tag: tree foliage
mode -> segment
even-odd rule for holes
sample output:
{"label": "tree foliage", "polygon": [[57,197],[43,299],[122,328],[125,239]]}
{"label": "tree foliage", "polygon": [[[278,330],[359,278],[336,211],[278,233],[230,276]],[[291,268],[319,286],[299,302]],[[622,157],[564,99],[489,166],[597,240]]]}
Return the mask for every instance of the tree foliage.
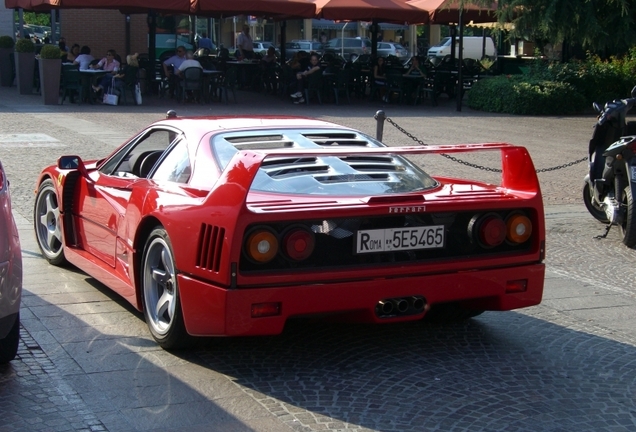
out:
{"label": "tree foliage", "polygon": [[[46,26],[50,26],[51,22],[49,13],[44,13],[26,12],[26,10],[23,14],[24,23],[34,25]],[[18,22],[18,13],[16,10],[14,17],[15,21]]]}
{"label": "tree foliage", "polygon": [[512,22],[515,28],[510,35],[517,37],[524,37],[539,43],[543,42],[576,44],[587,50],[612,54],[624,53],[632,46],[636,45],[636,3],[632,0],[500,0],[501,5],[499,22]]}

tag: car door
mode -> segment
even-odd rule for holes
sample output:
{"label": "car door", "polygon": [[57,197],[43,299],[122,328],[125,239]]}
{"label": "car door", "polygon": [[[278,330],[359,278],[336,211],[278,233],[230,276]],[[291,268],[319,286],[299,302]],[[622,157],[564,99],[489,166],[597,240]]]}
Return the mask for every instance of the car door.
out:
{"label": "car door", "polygon": [[80,178],[76,224],[80,243],[85,250],[109,265],[115,268],[118,229],[124,221],[133,186],[145,178],[164,152],[180,133],[176,130],[164,127],[154,127],[145,131],[105,162],[99,169],[89,173],[89,178]]}

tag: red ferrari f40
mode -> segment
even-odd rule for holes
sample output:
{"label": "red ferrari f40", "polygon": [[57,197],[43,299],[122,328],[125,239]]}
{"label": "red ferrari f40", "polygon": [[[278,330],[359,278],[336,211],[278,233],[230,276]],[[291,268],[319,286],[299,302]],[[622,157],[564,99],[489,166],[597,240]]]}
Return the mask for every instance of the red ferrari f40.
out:
{"label": "red ferrari f40", "polygon": [[[85,161],[75,155],[61,156],[55,166],[46,167],[38,178],[33,224],[42,254],[53,266],[69,262],[120,294],[145,315],[151,334],[160,346],[169,349],[187,346],[194,336],[278,335],[290,317],[330,315],[362,322],[387,323],[432,318],[453,320],[470,318],[486,310],[503,311],[535,305],[541,302],[544,280],[545,233],[543,203],[533,162],[525,148],[507,144],[473,144],[444,146],[390,147],[356,130],[318,120],[293,117],[235,117],[170,118],[151,124],[104,159]],[[428,175],[414,160],[431,154],[498,151],[501,162],[501,184]]]}

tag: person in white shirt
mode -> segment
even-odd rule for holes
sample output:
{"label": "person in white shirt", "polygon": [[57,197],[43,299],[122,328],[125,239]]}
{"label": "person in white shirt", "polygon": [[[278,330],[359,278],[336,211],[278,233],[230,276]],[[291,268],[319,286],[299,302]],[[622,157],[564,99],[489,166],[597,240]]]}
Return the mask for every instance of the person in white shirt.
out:
{"label": "person in white shirt", "polygon": [[190,67],[196,67],[202,69],[203,69],[202,66],[199,61],[195,60],[192,51],[188,51],[186,54],[186,60],[184,60],[178,68],[176,72],[177,75],[182,76],[183,72],[186,69]]}
{"label": "person in white shirt", "polygon": [[240,59],[251,59],[254,57],[253,42],[251,37],[249,33],[249,26],[244,24],[243,31],[239,35],[237,39],[237,47],[240,54]]}
{"label": "person in white shirt", "polygon": [[91,50],[88,46],[82,46],[80,50],[80,54],[76,57],[73,63],[76,65],[79,65],[79,69],[82,70],[89,69],[89,66],[92,61],[96,59],[90,54]]}

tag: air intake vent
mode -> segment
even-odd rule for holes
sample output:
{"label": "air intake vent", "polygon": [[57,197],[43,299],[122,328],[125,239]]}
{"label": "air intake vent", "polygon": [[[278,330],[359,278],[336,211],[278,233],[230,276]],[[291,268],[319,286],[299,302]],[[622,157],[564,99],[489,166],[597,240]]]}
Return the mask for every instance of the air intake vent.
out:
{"label": "air intake vent", "polygon": [[361,137],[354,133],[326,133],[324,134],[305,134],[304,136],[318,145],[325,146],[349,146],[364,147],[369,146],[369,142]]}
{"label": "air intake vent", "polygon": [[225,230],[226,229],[206,224],[202,224],[200,232],[197,251],[196,266],[202,269],[217,272],[219,271]]}

